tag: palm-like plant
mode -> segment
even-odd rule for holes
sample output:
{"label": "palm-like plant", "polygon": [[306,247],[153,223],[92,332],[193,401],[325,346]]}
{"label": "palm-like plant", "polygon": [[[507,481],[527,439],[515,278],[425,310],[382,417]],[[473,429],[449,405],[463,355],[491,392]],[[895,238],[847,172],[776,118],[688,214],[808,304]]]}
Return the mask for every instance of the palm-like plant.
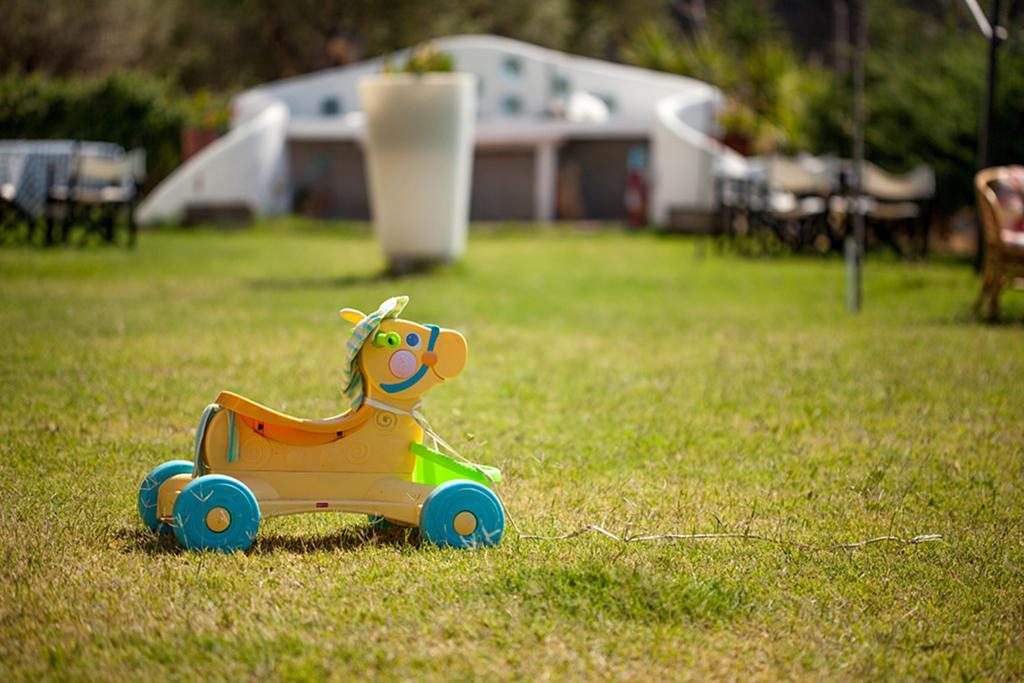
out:
{"label": "palm-like plant", "polygon": [[823,69],[804,65],[785,41],[773,16],[751,0],[732,0],[721,5],[711,15],[706,29],[692,37],[659,23],[647,23],[639,29],[625,54],[628,60],[641,66],[689,76],[715,84],[726,94],[727,102],[718,119],[725,137],[743,140],[744,151],[763,153],[779,150],[789,151],[806,145],[808,126],[803,125],[816,98],[822,96],[830,86],[830,74]]}

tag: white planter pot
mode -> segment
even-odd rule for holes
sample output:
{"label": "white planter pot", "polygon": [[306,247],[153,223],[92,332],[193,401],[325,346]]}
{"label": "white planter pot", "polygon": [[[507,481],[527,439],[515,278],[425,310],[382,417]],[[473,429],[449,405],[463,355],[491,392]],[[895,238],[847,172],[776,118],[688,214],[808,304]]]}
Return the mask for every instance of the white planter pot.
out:
{"label": "white planter pot", "polygon": [[392,267],[401,267],[425,262],[452,261],[464,252],[466,244],[476,106],[476,76],[466,73],[428,73],[423,75],[401,74],[380,74],[360,79],[359,92],[366,125],[366,152],[373,219],[381,245]]}

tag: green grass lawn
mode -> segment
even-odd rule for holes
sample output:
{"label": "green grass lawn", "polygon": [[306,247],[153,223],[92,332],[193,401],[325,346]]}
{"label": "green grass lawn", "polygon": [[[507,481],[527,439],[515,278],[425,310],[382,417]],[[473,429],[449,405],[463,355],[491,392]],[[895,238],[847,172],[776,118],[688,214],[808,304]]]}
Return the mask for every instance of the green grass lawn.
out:
{"label": "green grass lawn", "polygon": [[[866,270],[866,309],[856,317],[844,312],[842,262],[812,258],[752,260],[700,252],[695,242],[640,235],[511,231],[476,236],[462,265],[437,273],[390,280],[377,276],[383,262],[368,235],[342,226],[319,229],[281,221],[249,231],[144,233],[137,252],[101,249],[0,250],[0,678],[195,679],[366,677],[413,679],[570,678],[1021,678],[1024,662],[1024,295],[1006,294],[1003,325],[981,326],[969,314],[979,283],[964,263],[902,263],[872,256]],[[148,470],[166,459],[191,457],[193,431],[203,407],[229,388],[295,415],[322,417],[340,410],[339,365],[348,328],[336,315],[343,305],[368,309],[399,292],[412,296],[406,317],[460,329],[471,343],[464,375],[431,393],[424,407],[434,426],[471,459],[503,468],[503,496],[525,531],[555,534],[598,521],[618,532],[742,531],[818,545],[886,535],[942,534],[942,542],[823,553],[744,540],[623,544],[594,534],[559,542],[526,541],[510,532],[499,547],[480,552],[424,547],[401,531],[377,535],[355,516],[317,515],[268,520],[250,554],[192,555],[145,534],[134,507],[138,484]]]}

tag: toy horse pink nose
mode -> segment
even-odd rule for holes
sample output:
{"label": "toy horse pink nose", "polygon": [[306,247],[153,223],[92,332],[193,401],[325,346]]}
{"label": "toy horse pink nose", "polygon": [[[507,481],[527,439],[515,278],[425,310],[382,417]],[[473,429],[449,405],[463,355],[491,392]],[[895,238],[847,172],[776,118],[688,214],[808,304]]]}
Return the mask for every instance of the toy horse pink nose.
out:
{"label": "toy horse pink nose", "polygon": [[445,329],[440,332],[435,352],[425,352],[421,357],[421,362],[432,369],[441,379],[450,379],[456,377],[464,368],[468,354],[468,348],[465,338],[457,331]]}

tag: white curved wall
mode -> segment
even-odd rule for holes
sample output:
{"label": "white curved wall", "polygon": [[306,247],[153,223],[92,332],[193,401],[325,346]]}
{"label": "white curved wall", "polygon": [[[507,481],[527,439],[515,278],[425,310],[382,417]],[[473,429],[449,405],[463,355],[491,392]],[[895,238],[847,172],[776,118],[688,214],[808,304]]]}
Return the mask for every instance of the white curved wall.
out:
{"label": "white curved wall", "polygon": [[288,211],[290,194],[285,143],[289,113],[285,105],[279,102],[269,104],[245,122],[201,151],[164,180],[139,206],[135,218],[141,225],[180,220],[187,204],[246,204],[256,213],[274,214]]}
{"label": "white curved wall", "polygon": [[651,158],[651,201],[648,212],[649,221],[662,226],[668,223],[670,209],[683,208],[694,211],[711,211],[714,207],[714,176],[719,169],[738,173],[746,164],[743,157],[714,139],[716,115],[721,99],[718,91],[710,88],[705,93],[681,94],[663,98],[656,106],[656,121],[652,131]]}

